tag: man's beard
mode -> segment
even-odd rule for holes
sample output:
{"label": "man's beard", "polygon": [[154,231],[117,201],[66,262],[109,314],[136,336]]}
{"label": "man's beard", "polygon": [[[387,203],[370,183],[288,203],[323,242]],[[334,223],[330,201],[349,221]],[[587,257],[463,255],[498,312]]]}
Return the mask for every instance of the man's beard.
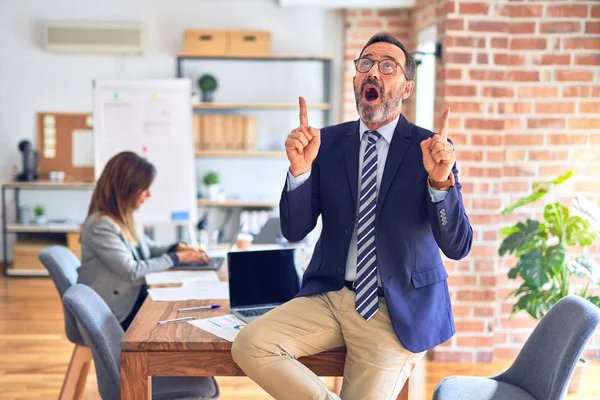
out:
{"label": "man's beard", "polygon": [[[355,97],[357,110],[361,118],[365,123],[374,124],[383,122],[392,118],[397,111],[397,110],[401,108],[402,102],[401,94],[404,89],[405,81],[399,90],[388,94],[378,82],[374,80],[365,80],[359,91],[355,86]],[[364,86],[367,84],[372,84],[378,87],[380,98],[380,105],[369,105],[361,103]]]}

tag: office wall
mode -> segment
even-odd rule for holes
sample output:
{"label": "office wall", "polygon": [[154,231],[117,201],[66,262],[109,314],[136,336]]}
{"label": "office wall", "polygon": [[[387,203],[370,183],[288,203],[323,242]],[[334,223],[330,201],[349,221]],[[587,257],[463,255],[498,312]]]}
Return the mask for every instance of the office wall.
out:
{"label": "office wall", "polygon": [[[334,56],[334,93],[341,93],[342,21],[341,12],[318,9],[280,8],[275,0],[108,0],[104,1],[48,0],[26,0],[22,1],[0,1],[0,182],[6,182],[10,177],[11,165],[21,165],[17,144],[22,139],[34,140],[35,135],[35,113],[39,111],[91,111],[91,83],[93,78],[166,78],[175,76],[175,54],[181,51],[183,30],[189,28],[238,29],[262,29],[272,31],[272,53],[285,54],[322,54]],[[79,54],[51,54],[42,49],[43,23],[48,20],[79,21],[127,21],[144,22],[148,31],[148,50],[144,56],[122,56]],[[284,178],[287,162],[286,158],[274,159],[209,159],[197,161],[199,175],[206,171],[216,169],[221,171],[224,189],[243,196],[276,200]],[[22,196],[23,201],[32,204],[40,201],[47,205],[48,215],[54,218],[83,218],[90,193],[64,192],[37,192]],[[298,95],[311,95],[297,92],[299,86],[287,84],[285,74],[280,73],[270,83],[280,88],[274,101],[296,101]],[[280,137],[273,133],[268,139],[267,145],[278,140],[297,124],[297,111],[291,110],[289,114],[279,115],[278,124],[282,131]],[[259,93],[268,89],[260,79],[249,78],[242,81],[239,91],[242,96],[253,92],[255,101]],[[337,121],[340,112],[339,95],[334,97],[333,121]],[[220,93],[233,99],[234,92],[230,90]],[[310,87],[311,76],[305,74],[306,87]],[[11,216],[15,205],[10,201],[8,211]],[[261,69],[252,71],[260,78]],[[291,89],[285,93],[281,88]]]}

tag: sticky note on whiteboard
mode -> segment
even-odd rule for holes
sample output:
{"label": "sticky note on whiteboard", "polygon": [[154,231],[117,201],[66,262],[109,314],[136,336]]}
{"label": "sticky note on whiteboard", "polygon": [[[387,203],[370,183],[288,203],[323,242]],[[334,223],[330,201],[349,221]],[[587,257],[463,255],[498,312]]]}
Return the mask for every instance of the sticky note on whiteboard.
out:
{"label": "sticky note on whiteboard", "polygon": [[171,213],[171,220],[174,221],[186,221],[190,219],[190,213],[187,211],[175,211]]}

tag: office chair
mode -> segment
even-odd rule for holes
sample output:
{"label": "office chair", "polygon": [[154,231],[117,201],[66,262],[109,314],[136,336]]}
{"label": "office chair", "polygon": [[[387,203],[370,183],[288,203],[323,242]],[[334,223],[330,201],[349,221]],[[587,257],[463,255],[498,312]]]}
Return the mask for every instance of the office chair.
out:
{"label": "office chair", "polygon": [[443,379],[434,390],[433,400],[554,400],[566,398],[568,386],[575,367],[589,339],[594,333],[600,321],[600,308],[580,296],[570,295],[557,302],[539,322],[519,353],[515,361],[505,372],[493,377],[478,377],[454,376]]}
{"label": "office chair", "polygon": [[[99,393],[104,400],[120,399],[120,342],[124,334],[123,330],[115,316],[104,301],[94,290],[83,284],[75,284],[65,292],[63,301],[67,309],[74,315],[80,326],[85,342],[90,344],[96,369]],[[213,377],[152,377],[152,399],[157,400],[172,400],[177,399],[186,400],[216,399],[219,395],[219,388]]]}
{"label": "office chair", "polygon": [[[59,397],[59,400],[77,400],[82,399],[89,370],[92,357],[90,350],[84,343],[74,318],[65,308],[63,303],[63,310],[65,325],[65,330],[68,340],[75,345],[66,375],[65,376]],[[69,249],[63,246],[56,245],[47,248],[41,251],[38,257],[49,273],[62,301],[62,298],[67,289],[77,282],[80,261]]]}

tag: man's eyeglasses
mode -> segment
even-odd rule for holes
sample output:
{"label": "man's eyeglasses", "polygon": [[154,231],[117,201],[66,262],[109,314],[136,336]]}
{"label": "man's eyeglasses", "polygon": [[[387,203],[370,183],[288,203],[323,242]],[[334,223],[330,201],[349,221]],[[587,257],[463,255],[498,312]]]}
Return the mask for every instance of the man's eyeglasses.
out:
{"label": "man's eyeglasses", "polygon": [[368,73],[376,62],[379,70],[382,74],[388,75],[393,74],[397,67],[400,67],[402,74],[406,76],[405,70],[400,64],[393,60],[389,59],[385,59],[380,61],[376,60],[372,60],[368,58],[361,58],[354,60],[356,70],[361,73]]}

